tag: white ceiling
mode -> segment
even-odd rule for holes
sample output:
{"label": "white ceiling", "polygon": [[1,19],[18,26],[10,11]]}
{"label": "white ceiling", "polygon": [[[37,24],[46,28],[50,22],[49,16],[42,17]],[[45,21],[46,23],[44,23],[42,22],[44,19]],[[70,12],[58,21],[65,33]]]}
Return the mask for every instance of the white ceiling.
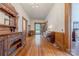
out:
{"label": "white ceiling", "polygon": [[25,11],[31,19],[45,19],[51,9],[51,8],[53,4],[51,3],[21,3],[21,4]]}

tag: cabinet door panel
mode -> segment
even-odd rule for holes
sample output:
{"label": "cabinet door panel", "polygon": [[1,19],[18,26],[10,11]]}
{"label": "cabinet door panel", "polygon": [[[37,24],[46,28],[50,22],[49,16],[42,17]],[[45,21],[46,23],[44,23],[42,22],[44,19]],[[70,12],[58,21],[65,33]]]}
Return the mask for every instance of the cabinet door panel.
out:
{"label": "cabinet door panel", "polygon": [[0,41],[0,56],[3,56],[4,52],[3,54],[3,41]]}
{"label": "cabinet door panel", "polygon": [[4,40],[4,55],[7,56],[8,54],[8,44],[7,40]]}

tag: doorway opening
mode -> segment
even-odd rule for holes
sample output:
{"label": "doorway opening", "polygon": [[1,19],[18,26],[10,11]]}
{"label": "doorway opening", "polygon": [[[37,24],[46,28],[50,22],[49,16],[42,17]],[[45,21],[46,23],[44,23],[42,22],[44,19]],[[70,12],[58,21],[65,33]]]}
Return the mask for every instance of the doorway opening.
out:
{"label": "doorway opening", "polygon": [[71,12],[72,10],[71,17],[71,54],[74,55],[78,56],[79,54],[79,4],[77,3],[72,3],[71,8],[72,6]]}
{"label": "doorway opening", "polygon": [[41,34],[41,24],[39,23],[35,23],[35,34]]}

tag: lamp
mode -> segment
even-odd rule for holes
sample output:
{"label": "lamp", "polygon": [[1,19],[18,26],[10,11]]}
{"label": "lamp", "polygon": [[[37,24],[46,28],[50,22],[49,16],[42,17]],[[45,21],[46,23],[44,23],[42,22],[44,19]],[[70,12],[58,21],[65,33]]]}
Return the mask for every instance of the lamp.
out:
{"label": "lamp", "polygon": [[48,31],[52,31],[52,27],[53,29],[52,25],[49,25],[48,27]]}

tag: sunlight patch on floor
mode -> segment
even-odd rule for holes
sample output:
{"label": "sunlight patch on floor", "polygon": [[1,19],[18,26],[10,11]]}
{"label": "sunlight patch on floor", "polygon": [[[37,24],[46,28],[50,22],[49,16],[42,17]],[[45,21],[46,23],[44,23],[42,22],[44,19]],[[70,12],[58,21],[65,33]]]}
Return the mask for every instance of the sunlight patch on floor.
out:
{"label": "sunlight patch on floor", "polygon": [[37,47],[40,46],[41,42],[41,35],[35,35],[35,43]]}

